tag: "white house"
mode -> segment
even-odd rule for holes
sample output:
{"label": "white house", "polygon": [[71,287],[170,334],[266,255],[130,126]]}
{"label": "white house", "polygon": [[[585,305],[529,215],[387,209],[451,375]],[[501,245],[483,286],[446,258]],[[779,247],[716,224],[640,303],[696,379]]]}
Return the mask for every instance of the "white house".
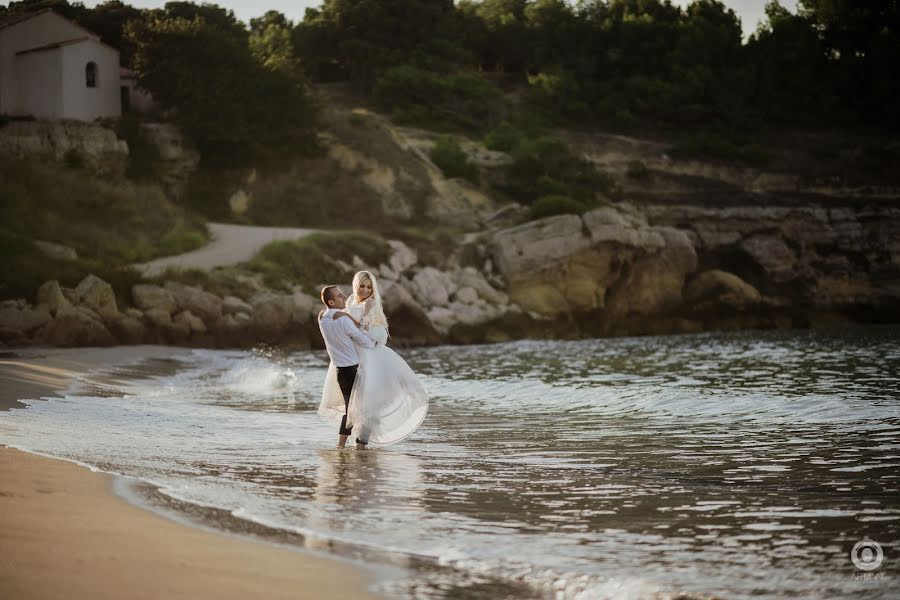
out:
{"label": "white house", "polygon": [[38,118],[53,119],[65,118],[90,121],[100,117],[119,117],[122,112],[122,96],[118,50],[101,42],[96,34],[70,21],[50,9],[18,16],[0,22],[0,114],[17,115],[31,115]]}

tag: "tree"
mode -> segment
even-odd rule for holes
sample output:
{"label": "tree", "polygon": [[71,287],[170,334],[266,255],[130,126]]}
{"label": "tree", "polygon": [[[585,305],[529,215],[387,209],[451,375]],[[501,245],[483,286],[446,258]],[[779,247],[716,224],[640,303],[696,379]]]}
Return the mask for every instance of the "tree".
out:
{"label": "tree", "polygon": [[826,56],[826,50],[809,16],[794,15],[776,1],[772,0],[766,4],[767,19],[750,38],[745,49],[748,76],[745,83],[749,98],[765,119],[771,123],[812,125],[824,119],[834,120],[843,109],[838,104],[827,84],[830,69]]}
{"label": "tree", "polygon": [[[900,116],[893,108],[900,93],[900,76],[897,72],[897,66],[900,62],[900,5],[894,0],[869,0],[862,2],[851,0],[801,0],[801,15],[811,20],[835,68],[830,79],[836,94],[845,94],[848,110],[875,123],[889,123],[895,126],[900,125]],[[846,94],[846,90],[852,90],[853,94]]]}
{"label": "tree", "polygon": [[290,75],[299,77],[301,72],[300,61],[295,57],[292,37],[293,23],[278,11],[268,11],[263,17],[252,19],[250,24],[249,47],[252,54],[261,64],[270,69],[283,72]]}
{"label": "tree", "polygon": [[295,45],[303,59],[317,64],[312,69],[318,73],[325,63],[334,61],[351,81],[363,89],[370,90],[379,76],[391,67],[410,62],[417,52],[430,47],[439,36],[445,21],[452,17],[454,9],[453,0],[325,0],[321,9],[307,12],[306,18],[295,30]]}
{"label": "tree", "polygon": [[77,22],[99,35],[104,42],[120,50],[120,60],[123,65],[130,65],[134,50],[133,44],[124,38],[124,30],[127,23],[132,20],[143,20],[143,12],[118,0],[108,0],[91,10],[87,10],[76,17]]}
{"label": "tree", "polygon": [[250,53],[245,33],[216,19],[211,24],[198,14],[191,18],[167,16],[158,12],[145,22],[129,21],[125,35],[136,47],[135,62],[140,82],[163,107],[175,109],[175,118],[198,143],[206,158],[222,161],[240,160],[249,156],[276,157],[286,152],[309,149],[313,143],[313,107],[300,79],[283,71],[266,68]]}

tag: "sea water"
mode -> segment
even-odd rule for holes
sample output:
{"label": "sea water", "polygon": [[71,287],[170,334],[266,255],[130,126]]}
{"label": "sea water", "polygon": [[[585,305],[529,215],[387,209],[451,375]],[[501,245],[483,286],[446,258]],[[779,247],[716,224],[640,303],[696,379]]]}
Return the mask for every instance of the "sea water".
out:
{"label": "sea water", "polygon": [[[336,432],[315,415],[328,362],[323,351],[287,353],[196,350],[186,356],[111,367],[83,375],[59,398],[29,400],[26,408],[0,413],[0,443],[78,462],[119,475],[117,489],[139,503],[200,525],[385,565],[377,590],[390,598],[656,598],[673,596],[739,598],[898,598],[900,567],[900,327],[870,327],[823,331],[726,333],[569,341],[522,341],[503,344],[400,350],[432,395],[424,426],[401,444],[365,451],[335,450]],[[881,565],[874,566],[872,541],[883,551]]]}

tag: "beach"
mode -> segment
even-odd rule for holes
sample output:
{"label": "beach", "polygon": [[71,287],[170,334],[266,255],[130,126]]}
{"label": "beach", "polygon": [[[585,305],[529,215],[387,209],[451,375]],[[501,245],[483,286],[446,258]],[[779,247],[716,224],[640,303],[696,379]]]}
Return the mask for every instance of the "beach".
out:
{"label": "beach", "polygon": [[[364,570],[349,563],[180,524],[130,504],[111,492],[112,477],[71,463],[0,446],[0,597],[28,599],[120,598],[126,595],[133,598],[324,598],[351,595],[358,598],[375,598],[367,589],[368,577]],[[0,407],[7,409],[23,405],[16,400],[56,395],[74,377],[90,369],[145,357],[165,357],[185,351],[159,347],[61,350],[26,350],[0,358]]]}
{"label": "beach", "polygon": [[[889,552],[900,535],[897,454],[900,437],[900,330],[893,326],[810,331],[732,332],[578,340],[529,340],[497,344],[402,349],[404,359],[421,378],[430,396],[429,415],[414,435],[394,445],[337,451],[335,429],[317,414],[329,361],[324,351],[140,348],[17,351],[0,354],[0,385],[9,400],[32,396],[27,408],[0,412],[0,445],[29,451],[0,450],[0,598],[215,597],[307,597],[375,593],[392,600],[589,598],[599,600],[631,598],[894,598],[898,572]],[[7,381],[26,390],[11,393]]]}

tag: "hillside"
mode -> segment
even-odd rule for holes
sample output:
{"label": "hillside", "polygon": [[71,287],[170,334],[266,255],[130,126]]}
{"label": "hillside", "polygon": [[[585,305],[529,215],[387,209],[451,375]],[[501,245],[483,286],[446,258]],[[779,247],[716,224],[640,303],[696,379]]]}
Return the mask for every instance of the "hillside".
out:
{"label": "hillside", "polygon": [[[262,340],[304,346],[319,344],[312,317],[320,284],[348,280],[355,269],[366,268],[379,274],[392,317],[394,343],[478,342],[531,337],[567,337],[699,331],[706,329],[802,327],[843,322],[896,321],[900,316],[900,212],[895,172],[860,149],[872,141],[859,140],[836,157],[798,144],[770,149],[766,165],[680,155],[675,142],[558,128],[520,136],[508,153],[497,149],[496,139],[452,136],[396,124],[338,87],[319,88],[322,111],[318,155],[240,167],[196,166],[189,141],[171,143],[172,132],[156,138],[160,184],[91,182],[98,166],[46,155],[44,166],[9,162],[4,177],[20,199],[8,205],[7,235],[19,240],[6,264],[19,266],[3,278],[19,287],[0,311],[0,328],[7,343],[93,344],[120,341],[216,346],[250,346]],[[245,263],[208,271],[169,271],[149,279],[123,266],[196,246],[198,215],[245,224],[303,227],[331,231],[295,241],[276,242]],[[37,239],[71,245],[80,258],[34,259],[30,244]],[[450,163],[435,149],[444,146],[456,149]],[[464,178],[446,175],[461,164],[467,165]],[[166,126],[145,124],[149,132],[166,131]],[[41,219],[27,216],[39,205]],[[829,166],[843,165],[838,175]]]}

